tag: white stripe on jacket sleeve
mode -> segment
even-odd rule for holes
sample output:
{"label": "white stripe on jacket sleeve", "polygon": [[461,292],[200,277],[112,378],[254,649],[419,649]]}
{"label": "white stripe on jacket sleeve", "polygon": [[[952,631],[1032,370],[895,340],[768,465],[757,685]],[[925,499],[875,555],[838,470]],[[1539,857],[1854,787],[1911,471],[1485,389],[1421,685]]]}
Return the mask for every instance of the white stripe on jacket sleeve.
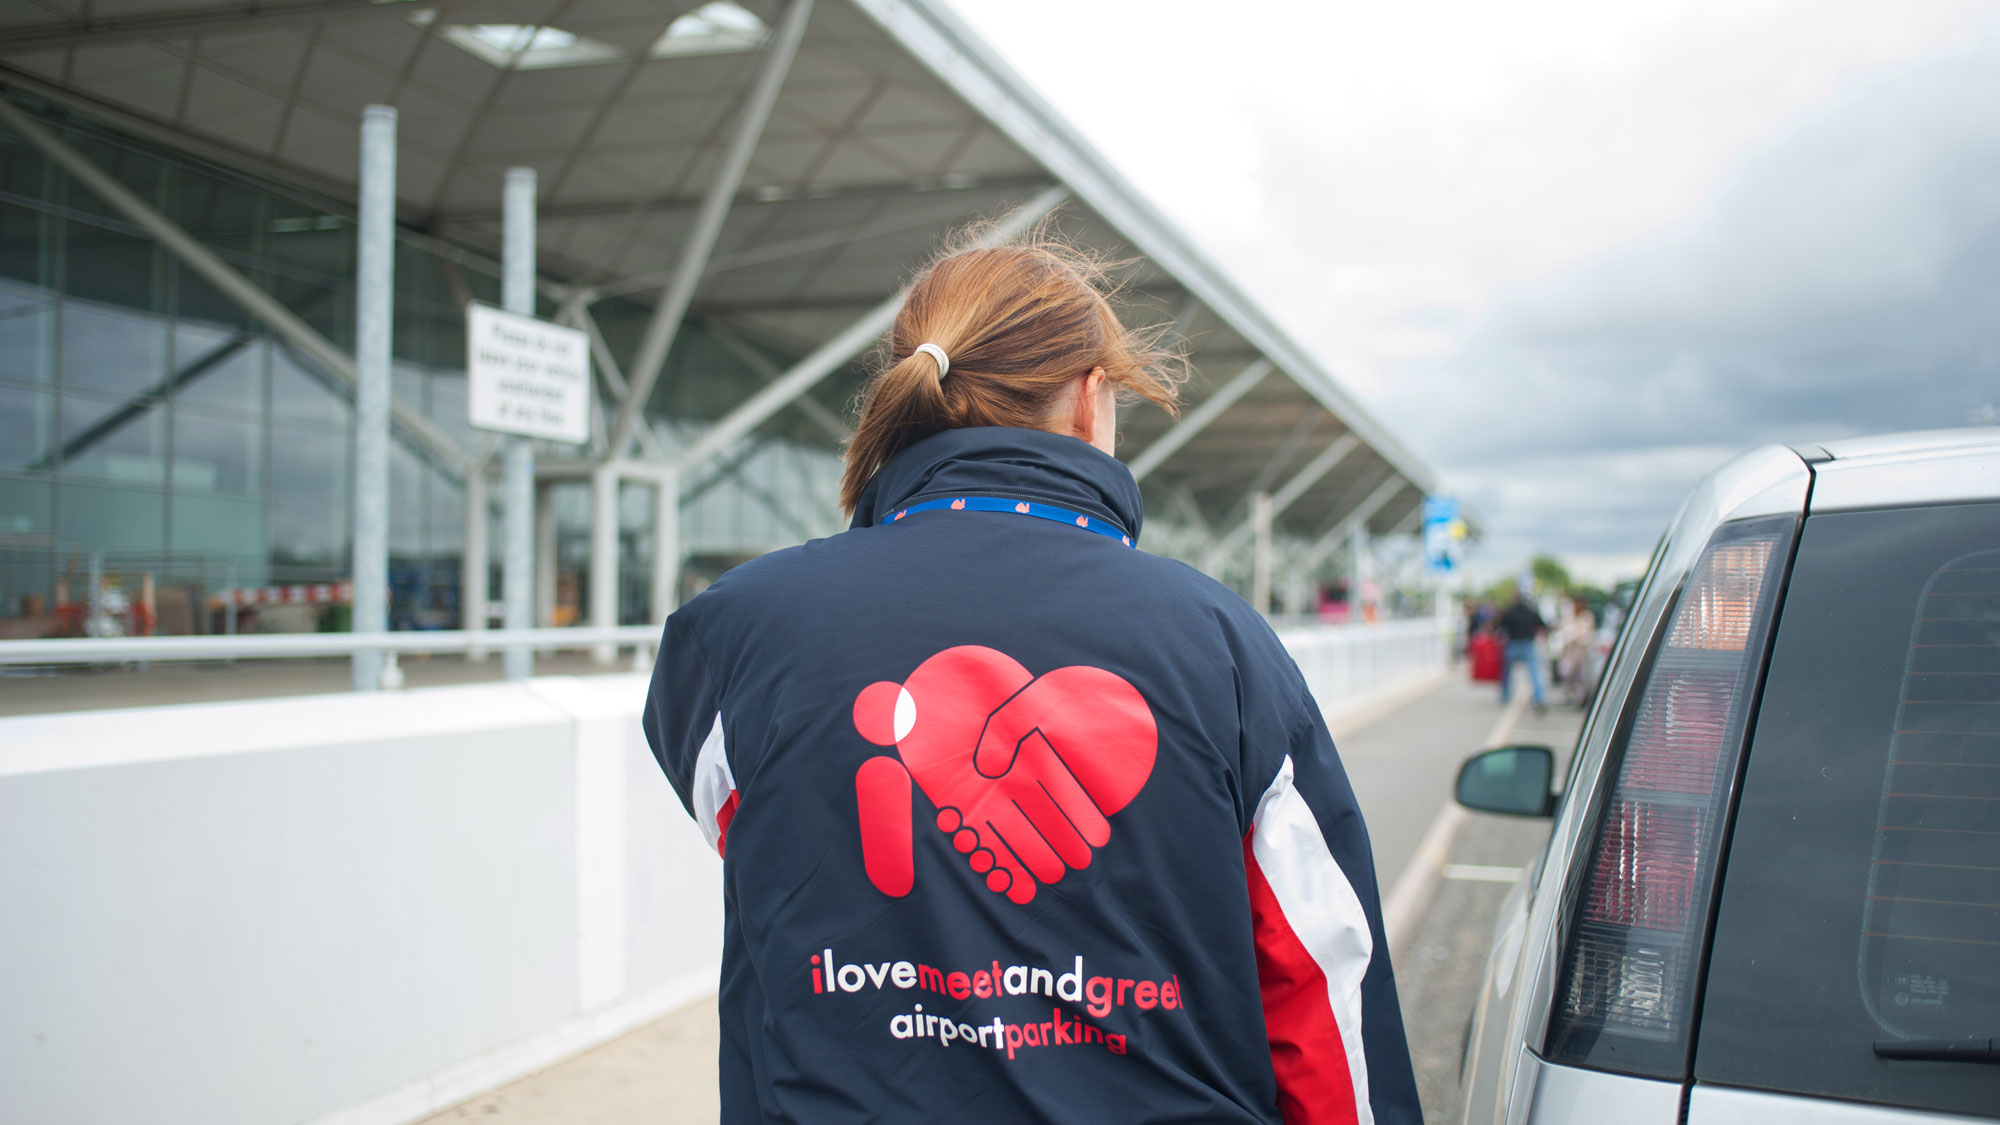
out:
{"label": "white stripe on jacket sleeve", "polygon": [[1293,762],[1289,754],[1260,800],[1254,817],[1249,849],[1280,908],[1285,923],[1323,974],[1329,1002],[1352,1081],[1354,1120],[1363,1125],[1372,1123],[1362,1025],[1362,984],[1372,958],[1373,942],[1364,907],[1328,846],[1319,824],[1295,786]]}
{"label": "white stripe on jacket sleeve", "polygon": [[722,855],[726,844],[726,832],[737,806],[736,787],[726,754],[725,736],[721,713],[718,711],[711,729],[698,752],[691,780],[691,792],[695,818],[710,846]]}

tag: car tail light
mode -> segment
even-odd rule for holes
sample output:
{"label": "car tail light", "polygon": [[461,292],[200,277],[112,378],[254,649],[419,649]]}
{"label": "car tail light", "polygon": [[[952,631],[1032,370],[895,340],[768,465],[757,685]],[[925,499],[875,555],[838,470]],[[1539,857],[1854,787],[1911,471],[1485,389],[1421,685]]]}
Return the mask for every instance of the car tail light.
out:
{"label": "car tail light", "polygon": [[1594,840],[1579,884],[1545,1049],[1551,1060],[1666,1078],[1681,1078],[1685,1072],[1689,1018],[1710,910],[1716,861],[1777,587],[1797,524],[1792,519],[1765,519],[1724,526],[1707,544],[1679,597],[1638,697],[1612,750],[1618,773],[1596,820]]}

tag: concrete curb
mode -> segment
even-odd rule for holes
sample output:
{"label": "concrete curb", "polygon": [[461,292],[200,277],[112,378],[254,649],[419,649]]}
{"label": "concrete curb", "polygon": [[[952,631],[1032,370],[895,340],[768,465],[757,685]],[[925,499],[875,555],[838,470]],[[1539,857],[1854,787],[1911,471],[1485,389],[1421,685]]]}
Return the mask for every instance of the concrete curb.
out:
{"label": "concrete curb", "polygon": [[[1409,942],[1434,899],[1450,855],[1472,815],[1449,798],[1420,841],[1411,860],[1383,900],[1384,926],[1393,961],[1400,962]],[[1523,693],[1502,712],[1480,746],[1485,749],[1505,744],[1530,702]]]}

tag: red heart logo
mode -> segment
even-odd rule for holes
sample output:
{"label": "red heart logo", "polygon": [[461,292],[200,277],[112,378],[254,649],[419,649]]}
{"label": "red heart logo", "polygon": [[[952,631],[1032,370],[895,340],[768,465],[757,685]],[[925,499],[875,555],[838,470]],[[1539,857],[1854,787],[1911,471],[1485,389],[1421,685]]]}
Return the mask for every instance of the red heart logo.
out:
{"label": "red heart logo", "polygon": [[872,757],[856,776],[865,866],[877,888],[899,897],[912,887],[910,780],[938,809],[937,823],[990,889],[1019,904],[1031,901],[1038,884],[1055,884],[1070,870],[1085,868],[1111,835],[1107,818],[1124,808],[1146,784],[1157,755],[1157,727],[1149,707],[1133,685],[1109,670],[1081,665],[1061,667],[1036,677],[1006,654],[980,646],[958,646],[929,657],[902,683],[873,683],[857,696],[853,711],[856,728],[868,741],[897,748],[900,759]]}

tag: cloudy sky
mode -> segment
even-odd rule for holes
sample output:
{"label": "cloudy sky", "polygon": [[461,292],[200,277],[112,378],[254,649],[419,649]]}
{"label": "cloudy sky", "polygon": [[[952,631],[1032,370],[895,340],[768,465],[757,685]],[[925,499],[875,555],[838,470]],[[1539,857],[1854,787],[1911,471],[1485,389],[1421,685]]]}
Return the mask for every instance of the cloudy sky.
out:
{"label": "cloudy sky", "polygon": [[1406,1],[950,0],[978,31],[1453,485],[1490,529],[1473,572],[1495,576],[1546,550],[1598,581],[1636,573],[1689,484],[1735,451],[1759,443],[1963,424],[2000,401],[2000,6],[1983,0],[1619,0]]}

